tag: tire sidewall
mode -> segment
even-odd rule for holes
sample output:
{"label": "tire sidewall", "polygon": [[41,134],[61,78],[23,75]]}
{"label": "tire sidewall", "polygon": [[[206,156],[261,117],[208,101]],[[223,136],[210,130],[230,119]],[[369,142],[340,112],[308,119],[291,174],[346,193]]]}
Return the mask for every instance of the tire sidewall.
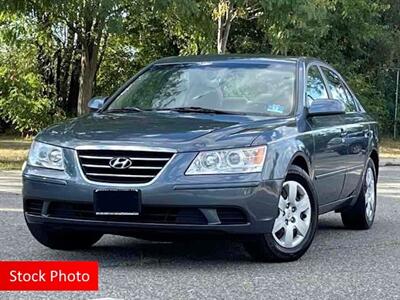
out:
{"label": "tire sidewall", "polygon": [[[369,158],[367,162],[365,171],[364,173],[362,187],[360,196],[358,196],[362,199],[359,199],[362,204],[364,208],[364,213],[365,221],[369,228],[370,227],[371,227],[374,221],[376,213],[377,197],[377,181],[376,170],[375,165],[371,159]],[[374,212],[371,220],[367,217],[366,212],[366,203],[365,194],[367,190],[367,185],[366,181],[367,173],[369,168],[373,169],[372,170],[373,175],[374,179],[374,196],[375,198],[373,210]]]}

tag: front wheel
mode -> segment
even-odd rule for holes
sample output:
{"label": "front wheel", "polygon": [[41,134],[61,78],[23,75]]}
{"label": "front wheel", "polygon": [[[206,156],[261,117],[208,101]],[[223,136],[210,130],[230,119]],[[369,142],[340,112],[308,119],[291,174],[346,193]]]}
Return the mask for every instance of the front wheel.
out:
{"label": "front wheel", "polygon": [[245,248],[256,260],[278,262],[298,260],[307,250],[311,244],[314,237],[317,225],[318,214],[316,194],[309,176],[304,170],[294,165],[290,169],[283,185],[278,205],[279,214],[274,221],[272,232],[258,236],[252,241],[245,243]]}
{"label": "front wheel", "polygon": [[90,232],[74,230],[69,230],[57,228],[52,228],[51,226],[43,224],[35,224],[27,222],[27,225],[31,233],[36,240],[43,245],[50,248],[60,250],[68,250],[83,249],[91,247],[94,244],[102,237],[101,233]]}

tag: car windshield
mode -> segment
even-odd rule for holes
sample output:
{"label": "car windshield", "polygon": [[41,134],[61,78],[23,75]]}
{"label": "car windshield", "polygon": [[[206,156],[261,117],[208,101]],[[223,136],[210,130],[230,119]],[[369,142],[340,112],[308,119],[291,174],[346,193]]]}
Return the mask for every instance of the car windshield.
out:
{"label": "car windshield", "polygon": [[284,116],[290,114],[293,108],[295,87],[295,63],[285,62],[266,62],[262,63],[218,63],[155,65],[138,77],[107,107],[105,111],[171,110],[198,112],[209,112],[277,115]]}

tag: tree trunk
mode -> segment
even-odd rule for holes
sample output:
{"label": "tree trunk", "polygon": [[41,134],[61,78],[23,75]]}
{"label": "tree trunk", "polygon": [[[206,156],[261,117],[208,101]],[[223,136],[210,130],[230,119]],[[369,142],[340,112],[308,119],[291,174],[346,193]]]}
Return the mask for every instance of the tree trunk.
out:
{"label": "tree trunk", "polygon": [[222,53],[225,53],[226,51],[227,43],[229,36],[230,31],[231,23],[230,13],[227,14],[227,20],[226,18],[224,32],[222,40]]}
{"label": "tree trunk", "polygon": [[76,42],[76,46],[72,55],[73,61],[72,59],[72,64],[70,80],[69,85],[67,105],[67,115],[72,116],[77,116],[77,107],[79,92],[79,83],[81,68],[81,59],[79,54],[78,56],[78,51],[80,54],[81,44],[78,38]]}
{"label": "tree trunk", "polygon": [[226,5],[226,0],[221,0],[218,7],[218,21],[217,44],[217,50],[218,54],[224,54],[226,51],[227,42],[229,37],[230,30],[231,24],[235,16],[233,13],[233,8],[232,4],[228,2],[228,7],[226,11],[222,11],[227,8],[223,5]]}
{"label": "tree trunk", "polygon": [[96,75],[98,64],[98,60],[100,44],[102,40],[105,26],[105,17],[98,16],[94,19],[89,18],[84,21],[84,26],[81,32],[81,43],[82,47],[81,60],[81,70],[79,84],[79,88],[78,105],[77,110],[79,115],[89,112],[88,103],[92,96],[94,84],[94,80]]}
{"label": "tree trunk", "polygon": [[73,63],[73,67],[72,69],[70,81],[68,94],[67,109],[66,108],[67,115],[72,116],[76,116],[77,112],[77,107],[79,92],[79,88],[80,68],[81,70],[80,63],[80,62],[77,58]]}
{"label": "tree trunk", "polygon": [[83,51],[81,59],[81,70],[79,82],[78,110],[78,115],[83,114],[89,111],[87,106],[89,101],[92,97],[94,78],[96,73],[97,63],[97,51],[94,51],[94,53],[90,53],[90,46],[89,49],[87,48]]}
{"label": "tree trunk", "polygon": [[218,19],[218,24],[217,41],[217,53],[219,54],[223,54],[224,52],[222,48],[222,35],[223,37],[222,30],[223,32],[222,23],[222,16],[219,16]]}

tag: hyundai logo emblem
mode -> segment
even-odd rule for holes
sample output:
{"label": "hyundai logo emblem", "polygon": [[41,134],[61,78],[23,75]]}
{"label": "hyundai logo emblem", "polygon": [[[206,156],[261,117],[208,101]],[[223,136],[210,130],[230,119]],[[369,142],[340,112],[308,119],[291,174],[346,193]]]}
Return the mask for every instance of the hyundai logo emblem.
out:
{"label": "hyundai logo emblem", "polygon": [[109,164],[112,168],[117,169],[127,169],[132,165],[132,161],[128,158],[124,157],[117,157],[119,158],[114,158],[110,160]]}

